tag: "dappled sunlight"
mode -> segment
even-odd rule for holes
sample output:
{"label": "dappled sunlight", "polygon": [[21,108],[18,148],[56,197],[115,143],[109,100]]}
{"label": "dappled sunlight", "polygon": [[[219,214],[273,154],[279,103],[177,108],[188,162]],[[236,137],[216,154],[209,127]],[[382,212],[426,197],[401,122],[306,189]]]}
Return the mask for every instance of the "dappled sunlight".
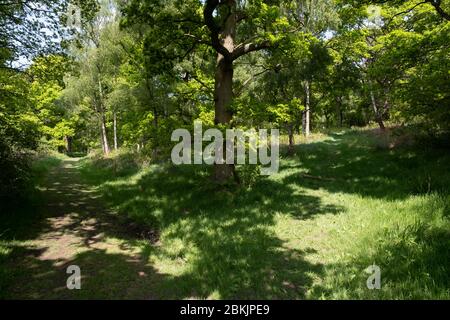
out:
{"label": "dappled sunlight", "polygon": [[287,215],[296,219],[312,219],[315,215],[325,213],[333,214],[344,210],[331,204],[323,205],[320,199],[297,191],[272,179],[262,179],[249,190],[245,189],[214,191],[205,168],[182,166],[177,167],[167,166],[166,170],[149,171],[138,180],[134,180],[128,184],[124,184],[125,180],[119,182],[103,183],[101,190],[112,205],[116,206],[121,214],[132,216],[136,220],[158,226],[161,230],[160,244],[152,248],[144,247],[143,252],[159,270],[172,270],[173,281],[161,283],[159,288],[165,297],[186,298],[192,296],[206,298],[213,296],[224,298],[299,298],[305,296],[306,288],[310,286],[314,273],[318,278],[322,268],[320,263],[313,264],[304,259],[309,254],[294,248],[288,248],[273,232],[275,214]]}
{"label": "dappled sunlight", "polygon": [[[422,179],[432,178],[433,183],[429,188],[438,190],[443,189],[445,181],[450,182],[448,151],[430,148],[412,149],[408,146],[388,151],[384,150],[377,150],[368,132],[358,133],[350,131],[348,133],[336,135],[333,141],[327,140],[298,146],[297,156],[299,160],[297,167],[285,167],[292,169],[299,168],[291,174],[284,174],[283,183],[290,185],[296,185],[301,187],[315,190],[319,188],[325,189],[331,192],[341,192],[361,195],[366,197],[390,199],[403,199],[418,192],[417,187]],[[308,174],[306,177],[298,172],[304,172]],[[433,166],[433,163],[439,163],[441,166]],[[442,166],[447,167],[446,171]]]}
{"label": "dappled sunlight", "polygon": [[[447,165],[446,154],[436,150],[424,154],[408,149],[379,150],[369,143],[361,143],[361,133],[343,132],[328,139],[297,146],[296,155],[283,158],[279,174],[268,177],[258,177],[255,182],[246,186],[227,186],[219,188],[210,180],[210,167],[162,164],[149,166],[139,171],[117,176],[106,170],[89,179],[96,166],[86,159],[66,160],[62,166],[53,170],[43,184],[46,203],[40,221],[22,242],[2,242],[0,254],[12,258],[6,266],[10,272],[19,264],[15,279],[16,287],[10,291],[10,297],[41,298],[57,298],[220,299],[387,298],[446,297],[448,285],[445,248],[449,245],[448,222],[442,217],[449,216],[444,180],[449,176],[443,175],[437,184],[435,173]],[[368,291],[365,286],[365,268],[373,262],[382,267],[386,289],[382,292]],[[72,263],[81,266],[83,291],[65,289],[66,267]],[[416,180],[432,175],[421,186]],[[434,289],[420,290],[422,284]],[[413,268],[416,274],[408,272]]]}
{"label": "dappled sunlight", "polygon": [[[6,267],[11,272],[18,272],[16,282],[9,290],[10,297],[33,299],[52,298],[64,299],[81,298],[130,298],[149,299],[154,298],[148,284],[160,276],[146,261],[142,260],[137,246],[132,241],[141,241],[144,228],[137,228],[125,220],[117,221],[111,211],[107,210],[99,201],[100,195],[92,188],[80,182],[78,171],[78,159],[69,159],[64,161],[63,165],[52,170],[44,183],[43,196],[47,202],[40,212],[45,218],[35,228],[35,232],[31,234],[28,241],[19,244],[13,241],[2,242],[2,248],[4,253],[12,258]],[[83,290],[67,290],[66,285],[66,267],[74,264],[81,267]],[[152,232],[145,241],[155,242],[158,236]]]}
{"label": "dappled sunlight", "polygon": [[[354,235],[355,239],[360,239],[361,243],[354,248],[349,255],[344,255],[335,260],[330,262],[324,270],[324,277],[311,289],[311,296],[324,296],[336,299],[346,299],[354,297],[361,299],[399,299],[448,299],[450,284],[448,277],[450,270],[448,248],[450,244],[449,221],[442,218],[449,214],[449,208],[445,205],[449,198],[436,194],[425,196],[414,196],[403,202],[396,201],[394,208],[390,207],[386,210],[380,209],[377,213],[365,217],[364,230]],[[381,267],[384,290],[378,291],[368,291],[362,285],[368,276],[360,270],[374,263]],[[378,218],[386,222],[383,228],[377,228],[377,222]],[[341,249],[346,250],[345,242],[341,242]],[[420,212],[420,215],[411,214],[411,212]]]}

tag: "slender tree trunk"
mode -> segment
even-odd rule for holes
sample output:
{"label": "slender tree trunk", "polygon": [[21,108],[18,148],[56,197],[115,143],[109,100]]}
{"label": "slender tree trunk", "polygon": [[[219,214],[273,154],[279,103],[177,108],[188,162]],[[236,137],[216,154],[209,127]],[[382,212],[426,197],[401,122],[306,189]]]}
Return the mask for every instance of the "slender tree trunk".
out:
{"label": "slender tree trunk", "polygon": [[[159,115],[158,111],[155,106],[153,109],[153,116],[154,114],[153,120],[153,124],[155,128],[156,132],[157,132],[158,127]],[[157,159],[158,155],[158,146],[156,145],[154,145],[152,149],[152,156],[151,154],[152,159]]]}
{"label": "slender tree trunk", "polygon": [[110,151],[107,134],[106,123],[106,119],[103,104],[103,92],[101,82],[99,78],[98,82],[99,86],[99,106],[98,110],[100,114],[101,137],[102,141],[102,146],[104,154],[109,155]]}
{"label": "slender tree trunk", "polygon": [[305,102],[304,121],[304,132],[305,136],[309,136],[310,132],[310,83],[309,81],[305,81],[305,87],[304,85],[305,95]]}
{"label": "slender tree trunk", "polygon": [[389,100],[389,94],[390,90],[389,87],[384,87],[384,101],[382,109],[382,114],[388,118],[389,120],[389,111],[390,107]]}
{"label": "slender tree trunk", "polygon": [[329,127],[330,121],[330,115],[329,113],[325,111],[324,113],[325,119],[325,123],[327,128]]}
{"label": "slender tree trunk", "polygon": [[385,126],[383,122],[382,116],[379,109],[377,105],[377,102],[374,94],[372,90],[371,89],[370,93],[372,105],[375,115],[375,120],[378,124],[381,130],[384,131],[385,131]]}
{"label": "slender tree trunk", "polygon": [[68,154],[72,152],[72,137],[68,136],[65,136],[64,139],[66,144],[65,149],[66,149],[66,153],[68,153]]}
{"label": "slender tree trunk", "polygon": [[[217,58],[215,78],[214,100],[215,104],[215,124],[229,126],[232,118],[232,114],[230,107],[233,97],[233,61],[218,53]],[[224,25],[224,28],[222,33],[223,45],[231,53],[234,49],[234,41],[236,29],[236,18],[234,13],[229,15]],[[233,177],[237,179],[234,164],[225,164],[215,164],[214,177],[217,183],[224,183]],[[225,154],[225,144],[224,146],[224,156]]]}
{"label": "slender tree trunk", "polygon": [[153,124],[155,128],[158,128],[158,122],[159,114],[157,109],[156,108],[155,106],[153,109]]}
{"label": "slender tree trunk", "polygon": [[[150,79],[148,73],[146,76],[146,86],[149,96],[150,100],[150,104],[154,104],[152,109],[153,113],[153,124],[156,131],[157,131],[159,120],[159,113],[156,105],[155,105],[153,101],[152,103],[153,95],[154,97],[152,88],[150,84]],[[153,146],[152,151],[152,156],[151,154],[152,159],[156,159],[158,154],[158,148],[157,146]]]}
{"label": "slender tree trunk", "polygon": [[342,104],[342,100],[341,96],[337,96],[339,97],[336,97],[336,110],[338,118],[339,127],[342,127],[343,125],[343,117]]}
{"label": "slender tree trunk", "polygon": [[288,126],[288,130],[289,142],[288,153],[289,155],[293,155],[294,153],[294,132],[293,125],[291,124],[289,125]]}
{"label": "slender tree trunk", "polygon": [[106,123],[106,118],[102,110],[100,117],[101,127],[101,131],[102,143],[104,154],[108,155],[110,152],[110,151],[107,134]]}
{"label": "slender tree trunk", "polygon": [[113,122],[114,138],[114,149],[116,150],[118,149],[118,145],[117,128],[117,115],[115,111],[113,114]]}

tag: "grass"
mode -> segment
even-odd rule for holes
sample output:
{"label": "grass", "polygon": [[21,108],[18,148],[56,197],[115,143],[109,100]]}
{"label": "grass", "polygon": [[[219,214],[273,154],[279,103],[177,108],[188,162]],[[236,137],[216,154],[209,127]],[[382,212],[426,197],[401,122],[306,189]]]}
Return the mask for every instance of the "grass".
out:
{"label": "grass", "polygon": [[35,160],[32,163],[32,173],[34,180],[34,185],[38,185],[42,183],[43,180],[51,169],[58,166],[66,157],[65,155],[56,152],[48,154],[36,156]]}
{"label": "grass", "polygon": [[[419,144],[411,143],[400,133],[385,137],[372,131],[343,130],[299,139],[294,157],[282,156],[280,172],[269,177],[258,176],[243,187],[216,189],[210,178],[211,166],[173,166],[169,164],[155,164],[140,168],[130,155],[119,154],[105,160],[84,158],[77,168],[85,182],[96,188],[104,203],[113,208],[118,221],[135,221],[137,225],[153,230],[156,238],[151,241],[114,233],[109,225],[105,230],[108,240],[100,249],[78,248],[74,261],[85,269],[97,271],[84,279],[83,290],[70,293],[72,298],[127,298],[182,299],[189,298],[236,299],[450,299],[450,155],[447,150],[429,143]],[[26,296],[31,298],[44,288],[44,297],[68,297],[67,291],[45,292],[45,288],[56,280],[45,274],[57,273],[53,264],[32,258],[32,264],[40,264],[41,278],[29,283]],[[381,290],[367,290],[365,269],[373,263],[381,267]],[[9,246],[0,247],[0,256],[9,257],[11,247],[26,247],[25,238],[9,239]],[[139,253],[139,261],[122,251],[125,246]],[[18,282],[18,274],[7,274],[10,283]],[[128,234],[139,233],[127,223]],[[0,295],[9,297],[8,293],[0,291]]]}
{"label": "grass", "polygon": [[[20,206],[5,206],[4,212],[1,212],[0,231],[0,266],[3,266],[8,260],[13,252],[13,248],[23,246],[29,236],[36,232],[36,227],[43,218],[38,209],[42,203],[42,199],[38,191],[39,187],[42,183],[50,170],[58,165],[65,157],[56,153],[51,155],[37,156],[33,162],[31,167],[32,175],[31,183],[28,189],[23,191],[25,194],[21,202]],[[2,289],[14,283],[14,277],[18,274],[16,269],[12,274],[10,270],[0,267],[0,299],[8,296],[7,293]]]}
{"label": "grass", "polygon": [[[295,157],[283,159],[279,174],[266,178],[260,178],[248,188],[216,191],[209,178],[210,167],[154,165],[134,174],[119,178],[104,172],[103,180],[97,175],[95,180],[106,200],[119,213],[158,230],[160,237],[157,245],[141,244],[142,253],[164,279],[155,284],[153,289],[160,298],[256,298],[369,299],[450,299],[450,232],[449,209],[450,156],[448,150],[407,144],[392,148],[392,143],[372,133],[350,130],[310,138],[309,142],[298,144]],[[382,273],[382,290],[367,290],[365,269],[372,264],[380,266]],[[83,171],[88,181],[93,170],[87,162]],[[303,174],[325,177],[326,180],[304,178]]]}
{"label": "grass", "polygon": [[17,236],[26,235],[29,231],[30,226],[37,221],[35,220],[41,218],[35,214],[36,209],[43,203],[39,193],[39,189],[51,169],[58,166],[66,156],[55,153],[53,154],[49,154],[36,156],[31,166],[31,180],[27,190],[23,190],[24,196],[19,207],[6,207],[6,212],[2,212],[0,228],[0,235],[6,235],[8,232]]}

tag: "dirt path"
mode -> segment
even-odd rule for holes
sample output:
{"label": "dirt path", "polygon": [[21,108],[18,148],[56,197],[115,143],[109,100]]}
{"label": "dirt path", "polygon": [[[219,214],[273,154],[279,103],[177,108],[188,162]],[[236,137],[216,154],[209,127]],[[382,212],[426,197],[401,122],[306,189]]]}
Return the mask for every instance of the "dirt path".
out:
{"label": "dirt path", "polygon": [[[22,243],[10,267],[15,269],[14,273],[17,278],[9,293],[14,298],[69,299],[74,298],[127,299],[146,299],[153,298],[151,287],[160,275],[154,270],[140,254],[137,236],[125,225],[121,224],[103,204],[95,189],[83,183],[78,170],[79,158],[64,160],[61,165],[50,171],[42,189],[45,203],[42,209],[44,218],[41,225],[35,227],[39,230],[32,238]],[[78,265],[81,270],[81,290],[69,290],[66,286],[68,275],[66,271],[69,265]]]}

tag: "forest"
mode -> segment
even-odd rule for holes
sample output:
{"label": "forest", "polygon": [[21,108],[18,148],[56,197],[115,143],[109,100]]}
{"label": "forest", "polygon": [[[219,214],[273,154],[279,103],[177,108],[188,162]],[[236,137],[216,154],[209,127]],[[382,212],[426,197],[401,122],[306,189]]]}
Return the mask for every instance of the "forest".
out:
{"label": "forest", "polygon": [[[450,299],[450,0],[6,0],[0,2],[0,299],[446,299]],[[261,163],[217,162],[218,149],[214,149],[215,163],[197,161],[177,163],[172,159],[177,142],[174,131],[194,132],[196,122],[207,132],[265,129],[279,132],[279,141],[268,148],[277,161],[276,172],[266,175]],[[244,141],[241,151],[250,156],[253,145]],[[229,147],[216,137],[215,147]],[[193,138],[199,147],[208,145]]]}

